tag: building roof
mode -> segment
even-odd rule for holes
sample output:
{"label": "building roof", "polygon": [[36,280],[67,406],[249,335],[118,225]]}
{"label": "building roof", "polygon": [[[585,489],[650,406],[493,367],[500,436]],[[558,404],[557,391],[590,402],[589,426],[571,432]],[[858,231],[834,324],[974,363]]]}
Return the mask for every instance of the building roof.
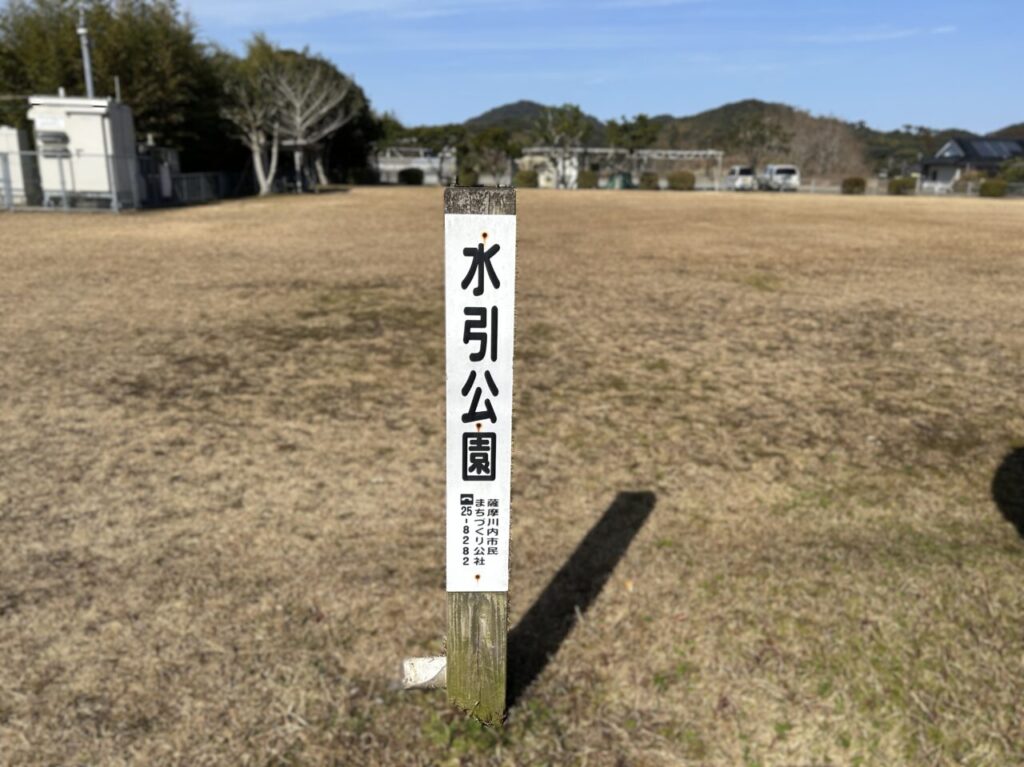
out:
{"label": "building roof", "polygon": [[932,158],[926,161],[926,165],[999,165],[1008,160],[1017,157],[1024,157],[1024,139],[987,138],[971,137],[954,137],[945,143]]}

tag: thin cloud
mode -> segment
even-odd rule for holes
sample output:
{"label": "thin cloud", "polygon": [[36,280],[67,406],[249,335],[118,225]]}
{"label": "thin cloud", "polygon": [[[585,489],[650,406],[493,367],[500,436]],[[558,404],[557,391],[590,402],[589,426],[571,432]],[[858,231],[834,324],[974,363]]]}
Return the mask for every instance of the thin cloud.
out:
{"label": "thin cloud", "polygon": [[709,0],[603,0],[603,2],[599,3],[599,7],[608,8],[623,8],[627,9],[654,8],[662,8],[674,6],[690,5],[709,2]]}
{"label": "thin cloud", "polygon": [[928,28],[907,28],[899,29],[885,28],[870,30],[800,36],[793,39],[797,42],[831,45],[838,45],[892,41],[918,37],[951,34],[956,32],[957,28],[952,25],[945,25]]}

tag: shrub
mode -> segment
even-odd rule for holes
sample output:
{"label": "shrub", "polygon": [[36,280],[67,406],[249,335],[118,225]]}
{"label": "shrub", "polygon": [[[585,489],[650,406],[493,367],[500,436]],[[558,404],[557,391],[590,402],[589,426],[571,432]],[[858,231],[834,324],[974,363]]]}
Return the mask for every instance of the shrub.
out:
{"label": "shrub", "polygon": [[399,171],[398,176],[398,183],[405,185],[423,185],[424,175],[422,170],[418,168],[406,168]]}
{"label": "shrub", "polygon": [[1024,160],[1011,160],[1003,165],[999,176],[1004,180],[1010,183],[1024,183]]}
{"label": "shrub", "polygon": [[866,180],[861,177],[849,177],[842,180],[841,185],[841,190],[842,194],[853,195],[861,195],[865,194],[866,188]]}
{"label": "shrub", "polygon": [[458,186],[468,187],[477,186],[479,181],[479,175],[475,170],[467,169],[458,171],[457,182]]}
{"label": "shrub", "polygon": [[888,185],[888,194],[893,195],[904,195],[913,194],[916,190],[916,180],[911,177],[897,177],[889,180]]}
{"label": "shrub", "polygon": [[979,190],[980,197],[1003,197],[1007,195],[1008,181],[1001,179],[987,179],[981,183]]}
{"label": "shrub", "polygon": [[513,181],[514,187],[529,188],[534,188],[538,187],[538,174],[536,170],[520,170],[516,172]]}
{"label": "shrub", "polygon": [[657,173],[651,172],[645,172],[640,175],[639,188],[649,190],[659,190],[659,178]]}
{"label": "shrub", "polygon": [[693,173],[686,171],[676,171],[668,174],[667,179],[669,188],[673,190],[682,191],[691,191],[695,189],[696,179]]}
{"label": "shrub", "polygon": [[598,173],[591,170],[584,170],[579,172],[577,183],[578,188],[583,189],[593,189],[598,187]]}

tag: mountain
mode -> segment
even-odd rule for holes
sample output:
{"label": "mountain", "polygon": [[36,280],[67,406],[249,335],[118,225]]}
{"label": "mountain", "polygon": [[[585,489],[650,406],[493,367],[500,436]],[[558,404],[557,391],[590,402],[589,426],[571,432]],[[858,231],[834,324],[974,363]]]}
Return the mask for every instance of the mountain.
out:
{"label": "mountain", "polygon": [[[904,172],[921,158],[931,156],[952,136],[974,135],[969,131],[955,128],[933,129],[922,126],[905,126],[904,130],[878,131],[861,122],[853,123],[830,116],[818,116],[786,104],[747,99],[683,117],[662,114],[649,118],[658,130],[652,147],[685,149],[714,148],[726,150],[726,163],[749,161],[734,145],[733,136],[736,126],[753,119],[763,119],[776,124],[789,136],[788,150],[757,158],[760,163],[777,161],[798,163],[810,175],[832,176],[861,175],[887,169],[892,172]],[[470,134],[496,125],[508,129],[520,143],[530,143],[532,126],[547,106],[530,100],[522,100],[492,109],[465,122],[463,126]],[[588,114],[592,127],[588,141],[591,146],[601,145],[606,139],[606,123]],[[1024,122],[992,133],[992,137],[1024,137]]]}
{"label": "mountain", "polygon": [[1011,125],[994,132],[987,134],[988,137],[993,138],[997,138],[1020,139],[1024,138],[1024,122],[1012,125]]}
{"label": "mountain", "polygon": [[547,107],[537,102],[526,100],[521,100],[494,108],[466,121],[464,125],[467,129],[475,131],[497,126],[513,131],[529,130],[533,124]]}
{"label": "mountain", "polygon": [[[529,100],[522,100],[497,107],[466,121],[463,125],[469,132],[476,132],[492,127],[502,127],[509,131],[522,143],[528,143],[534,126],[548,106]],[[603,142],[605,134],[605,124],[599,119],[591,115],[584,115],[591,126],[589,141],[591,145]]]}

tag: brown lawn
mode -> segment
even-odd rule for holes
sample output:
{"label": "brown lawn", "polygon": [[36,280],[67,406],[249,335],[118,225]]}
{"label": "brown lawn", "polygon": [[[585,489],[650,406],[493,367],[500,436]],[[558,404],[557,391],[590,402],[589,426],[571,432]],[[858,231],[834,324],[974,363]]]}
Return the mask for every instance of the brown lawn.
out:
{"label": "brown lawn", "polygon": [[1024,540],[1024,435],[1024,204],[1010,201],[594,192],[520,192],[511,618],[522,617],[620,492],[653,493],[654,508],[587,609],[541,616],[549,630],[573,627],[500,730],[485,730],[448,709],[443,694],[397,691],[399,660],[443,650],[443,386],[441,193],[439,189],[358,189],[346,194],[242,202],[125,217],[0,214],[0,763],[54,765],[786,765],[1007,765],[1024,763]]}

